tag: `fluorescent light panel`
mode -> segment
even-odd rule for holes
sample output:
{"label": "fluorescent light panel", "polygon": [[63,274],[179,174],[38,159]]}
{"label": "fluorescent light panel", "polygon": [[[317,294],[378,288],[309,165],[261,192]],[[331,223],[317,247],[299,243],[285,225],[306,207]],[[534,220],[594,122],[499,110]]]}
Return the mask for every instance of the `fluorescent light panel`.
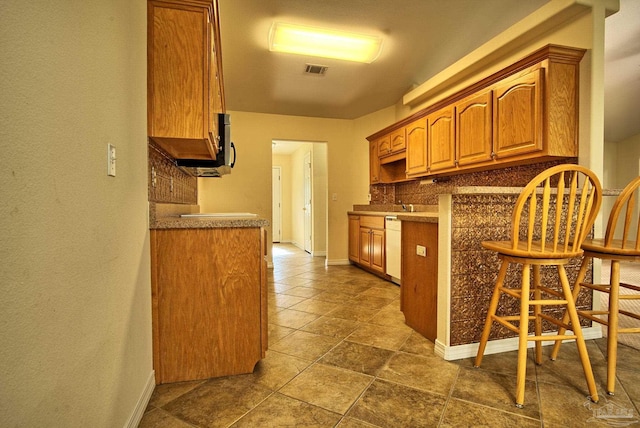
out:
{"label": "fluorescent light panel", "polygon": [[282,23],[274,23],[271,28],[269,36],[269,51],[282,52],[311,56],[367,63],[371,63],[379,56],[382,45],[382,37],[376,36],[364,35],[334,30]]}

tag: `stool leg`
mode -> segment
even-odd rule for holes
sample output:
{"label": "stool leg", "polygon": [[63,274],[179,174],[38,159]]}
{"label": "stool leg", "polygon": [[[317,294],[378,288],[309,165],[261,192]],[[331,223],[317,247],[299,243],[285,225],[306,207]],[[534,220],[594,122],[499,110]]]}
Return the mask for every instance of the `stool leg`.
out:
{"label": "stool leg", "polygon": [[527,353],[527,349],[529,326],[529,303],[530,281],[530,264],[523,264],[522,276],[521,295],[519,330],[518,354],[517,369],[516,396],[516,407],[522,408],[524,404],[524,399],[526,375]]}
{"label": "stool leg", "polygon": [[616,372],[618,324],[619,312],[619,291],[620,269],[619,261],[612,259],[611,264],[609,306],[607,340],[607,395],[614,395]]}
{"label": "stool leg", "polygon": [[[534,300],[541,300],[541,293],[539,287],[541,285],[540,266],[538,265],[533,265],[533,278],[534,296]],[[542,320],[540,316],[542,309],[540,305],[534,305],[534,317],[535,336],[542,336]],[[534,342],[535,346],[535,360],[536,364],[541,365],[542,363],[542,346],[541,341],[537,340]]]}
{"label": "stool leg", "polygon": [[481,363],[490,333],[494,316],[498,306],[500,295],[500,289],[503,285],[509,264],[509,263],[503,259],[499,272],[491,299],[487,316],[481,337],[477,354],[474,364],[474,367],[479,367]]}
{"label": "stool leg", "polygon": [[576,339],[576,343],[589,391],[591,401],[595,403],[599,401],[594,378],[586,346],[582,332],[575,304],[575,302],[572,297],[571,288],[563,265],[558,265],[558,270],[563,291],[564,297],[567,301],[567,310]]}
{"label": "stool leg", "polygon": [[[577,298],[581,288],[580,283],[583,282],[586,275],[587,268],[589,263],[590,257],[584,256],[578,275],[576,279],[572,294],[573,302],[577,301]],[[559,352],[562,340],[556,340],[550,356],[551,360],[555,361]],[[569,315],[566,310],[561,321],[566,325],[569,321]],[[558,335],[564,335],[567,329],[560,327],[558,331]]]}

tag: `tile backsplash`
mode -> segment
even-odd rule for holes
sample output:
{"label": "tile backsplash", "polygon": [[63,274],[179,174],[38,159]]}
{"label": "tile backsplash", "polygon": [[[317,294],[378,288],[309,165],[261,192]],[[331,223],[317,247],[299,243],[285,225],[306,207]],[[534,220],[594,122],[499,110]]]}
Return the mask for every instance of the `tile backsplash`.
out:
{"label": "tile backsplash", "polygon": [[173,160],[160,149],[151,142],[148,142],[148,179],[149,201],[153,202],[183,204],[197,204],[197,178],[185,173],[174,164]]}

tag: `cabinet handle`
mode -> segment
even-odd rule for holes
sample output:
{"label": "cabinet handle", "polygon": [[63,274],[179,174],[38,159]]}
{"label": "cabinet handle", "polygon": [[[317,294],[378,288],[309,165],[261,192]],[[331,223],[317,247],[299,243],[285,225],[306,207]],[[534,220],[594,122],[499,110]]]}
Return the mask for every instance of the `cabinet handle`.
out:
{"label": "cabinet handle", "polygon": [[492,150],[491,155],[492,160],[494,160],[497,156],[495,152],[493,151]]}
{"label": "cabinet handle", "polygon": [[454,162],[454,166],[456,166],[456,168],[459,164],[459,161],[456,159]]}

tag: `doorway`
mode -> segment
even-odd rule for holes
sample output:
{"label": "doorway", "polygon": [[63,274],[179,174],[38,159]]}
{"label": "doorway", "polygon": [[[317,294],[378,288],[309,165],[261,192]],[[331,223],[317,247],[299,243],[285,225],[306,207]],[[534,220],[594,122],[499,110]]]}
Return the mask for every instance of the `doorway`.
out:
{"label": "doorway", "polygon": [[[281,188],[280,195],[281,238],[279,243],[290,243],[313,256],[326,256],[328,222],[327,161],[327,144],[322,142],[279,140],[272,140],[272,167],[279,167]],[[272,224],[275,224],[277,205],[277,189],[274,188]],[[275,241],[276,233],[274,225],[273,237]],[[274,184],[276,179],[274,175]]]}
{"label": "doorway", "polygon": [[311,255],[313,246],[312,221],[313,206],[312,199],[312,175],[311,152],[307,152],[304,157],[303,165],[304,183],[304,205],[303,209],[304,219],[304,250]]}

